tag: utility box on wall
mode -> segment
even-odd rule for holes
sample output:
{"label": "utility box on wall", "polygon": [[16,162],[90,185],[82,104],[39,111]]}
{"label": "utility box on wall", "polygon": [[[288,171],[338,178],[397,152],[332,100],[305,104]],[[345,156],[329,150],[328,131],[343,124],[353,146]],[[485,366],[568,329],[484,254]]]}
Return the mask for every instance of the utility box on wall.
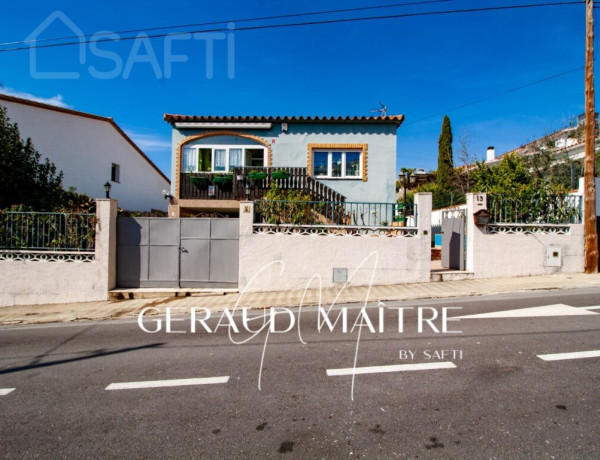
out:
{"label": "utility box on wall", "polygon": [[347,272],[347,268],[333,268],[333,282],[336,283],[346,283],[348,279]]}
{"label": "utility box on wall", "polygon": [[562,267],[562,251],[560,246],[547,246],[546,257],[546,267]]}

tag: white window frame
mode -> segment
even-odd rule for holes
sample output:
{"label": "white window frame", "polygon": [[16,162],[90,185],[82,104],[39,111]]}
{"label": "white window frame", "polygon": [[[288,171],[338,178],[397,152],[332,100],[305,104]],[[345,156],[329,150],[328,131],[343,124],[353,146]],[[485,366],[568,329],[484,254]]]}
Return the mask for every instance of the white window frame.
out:
{"label": "white window frame", "polygon": [[[186,171],[189,173],[194,173],[201,172],[215,174],[230,172],[230,149],[242,149],[242,162],[245,162],[246,149],[255,149],[253,150],[261,149],[263,152],[263,163],[265,168],[267,164],[267,148],[262,145],[258,145],[246,144],[242,145],[238,144],[232,145],[206,144],[197,144],[193,145],[186,145],[185,148],[193,149],[196,156],[195,167],[195,171]],[[198,161],[199,149],[211,149],[211,171],[198,171],[199,162]],[[215,171],[215,150],[226,150],[225,163],[225,171]],[[245,167],[247,165],[242,164],[241,167]],[[183,153],[181,161],[183,162]]]}
{"label": "white window frame", "polygon": [[[313,171],[311,172],[315,178],[319,178],[337,180],[362,180],[363,160],[363,151],[359,149],[314,149],[312,153],[313,157],[312,162]],[[346,153],[359,153],[359,168],[358,175],[352,176],[346,176]],[[317,175],[315,172],[315,165],[314,156],[318,153],[325,153],[328,155],[327,168],[327,175]],[[342,161],[341,176],[332,176],[333,168],[333,153],[342,153]]]}

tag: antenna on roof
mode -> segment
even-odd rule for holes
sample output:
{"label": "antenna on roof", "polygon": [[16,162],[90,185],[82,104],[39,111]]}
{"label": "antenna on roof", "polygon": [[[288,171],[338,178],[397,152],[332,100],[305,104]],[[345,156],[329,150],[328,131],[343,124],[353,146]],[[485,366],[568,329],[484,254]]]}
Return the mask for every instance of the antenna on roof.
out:
{"label": "antenna on roof", "polygon": [[380,100],[380,104],[381,108],[371,110],[371,112],[379,112],[383,118],[387,116],[387,108]]}

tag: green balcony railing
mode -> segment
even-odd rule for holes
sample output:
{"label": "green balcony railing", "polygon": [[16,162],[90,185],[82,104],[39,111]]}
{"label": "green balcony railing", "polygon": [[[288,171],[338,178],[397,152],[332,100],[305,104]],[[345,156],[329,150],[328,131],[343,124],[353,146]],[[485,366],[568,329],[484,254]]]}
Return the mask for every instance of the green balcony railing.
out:
{"label": "green balcony railing", "polygon": [[315,225],[326,225],[356,227],[375,227],[402,226],[417,227],[417,209],[415,204],[393,203],[335,202],[317,201],[290,201],[256,200],[255,205],[254,223],[259,224],[263,223],[277,225],[286,224],[306,226]]}
{"label": "green balcony railing", "polygon": [[488,210],[490,214],[490,223],[539,224],[578,224],[582,222],[582,203],[581,196],[575,195],[564,195],[556,194],[548,195],[542,194],[510,196],[506,195],[493,195],[488,195]]}

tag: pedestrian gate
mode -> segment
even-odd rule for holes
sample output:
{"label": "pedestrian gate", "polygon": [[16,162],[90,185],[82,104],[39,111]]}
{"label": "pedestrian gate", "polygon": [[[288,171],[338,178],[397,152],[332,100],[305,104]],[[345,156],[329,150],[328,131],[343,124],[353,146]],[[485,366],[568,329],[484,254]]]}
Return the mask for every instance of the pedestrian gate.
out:
{"label": "pedestrian gate", "polygon": [[464,244],[465,210],[455,210],[453,211],[444,211],[442,214],[442,226],[441,224],[442,240],[441,263],[444,268],[459,270],[465,270]]}
{"label": "pedestrian gate", "polygon": [[161,287],[236,288],[238,284],[238,261],[239,247],[238,243],[239,227],[238,219],[180,218],[141,218],[119,217],[117,228],[117,286],[122,288],[131,287]]}

